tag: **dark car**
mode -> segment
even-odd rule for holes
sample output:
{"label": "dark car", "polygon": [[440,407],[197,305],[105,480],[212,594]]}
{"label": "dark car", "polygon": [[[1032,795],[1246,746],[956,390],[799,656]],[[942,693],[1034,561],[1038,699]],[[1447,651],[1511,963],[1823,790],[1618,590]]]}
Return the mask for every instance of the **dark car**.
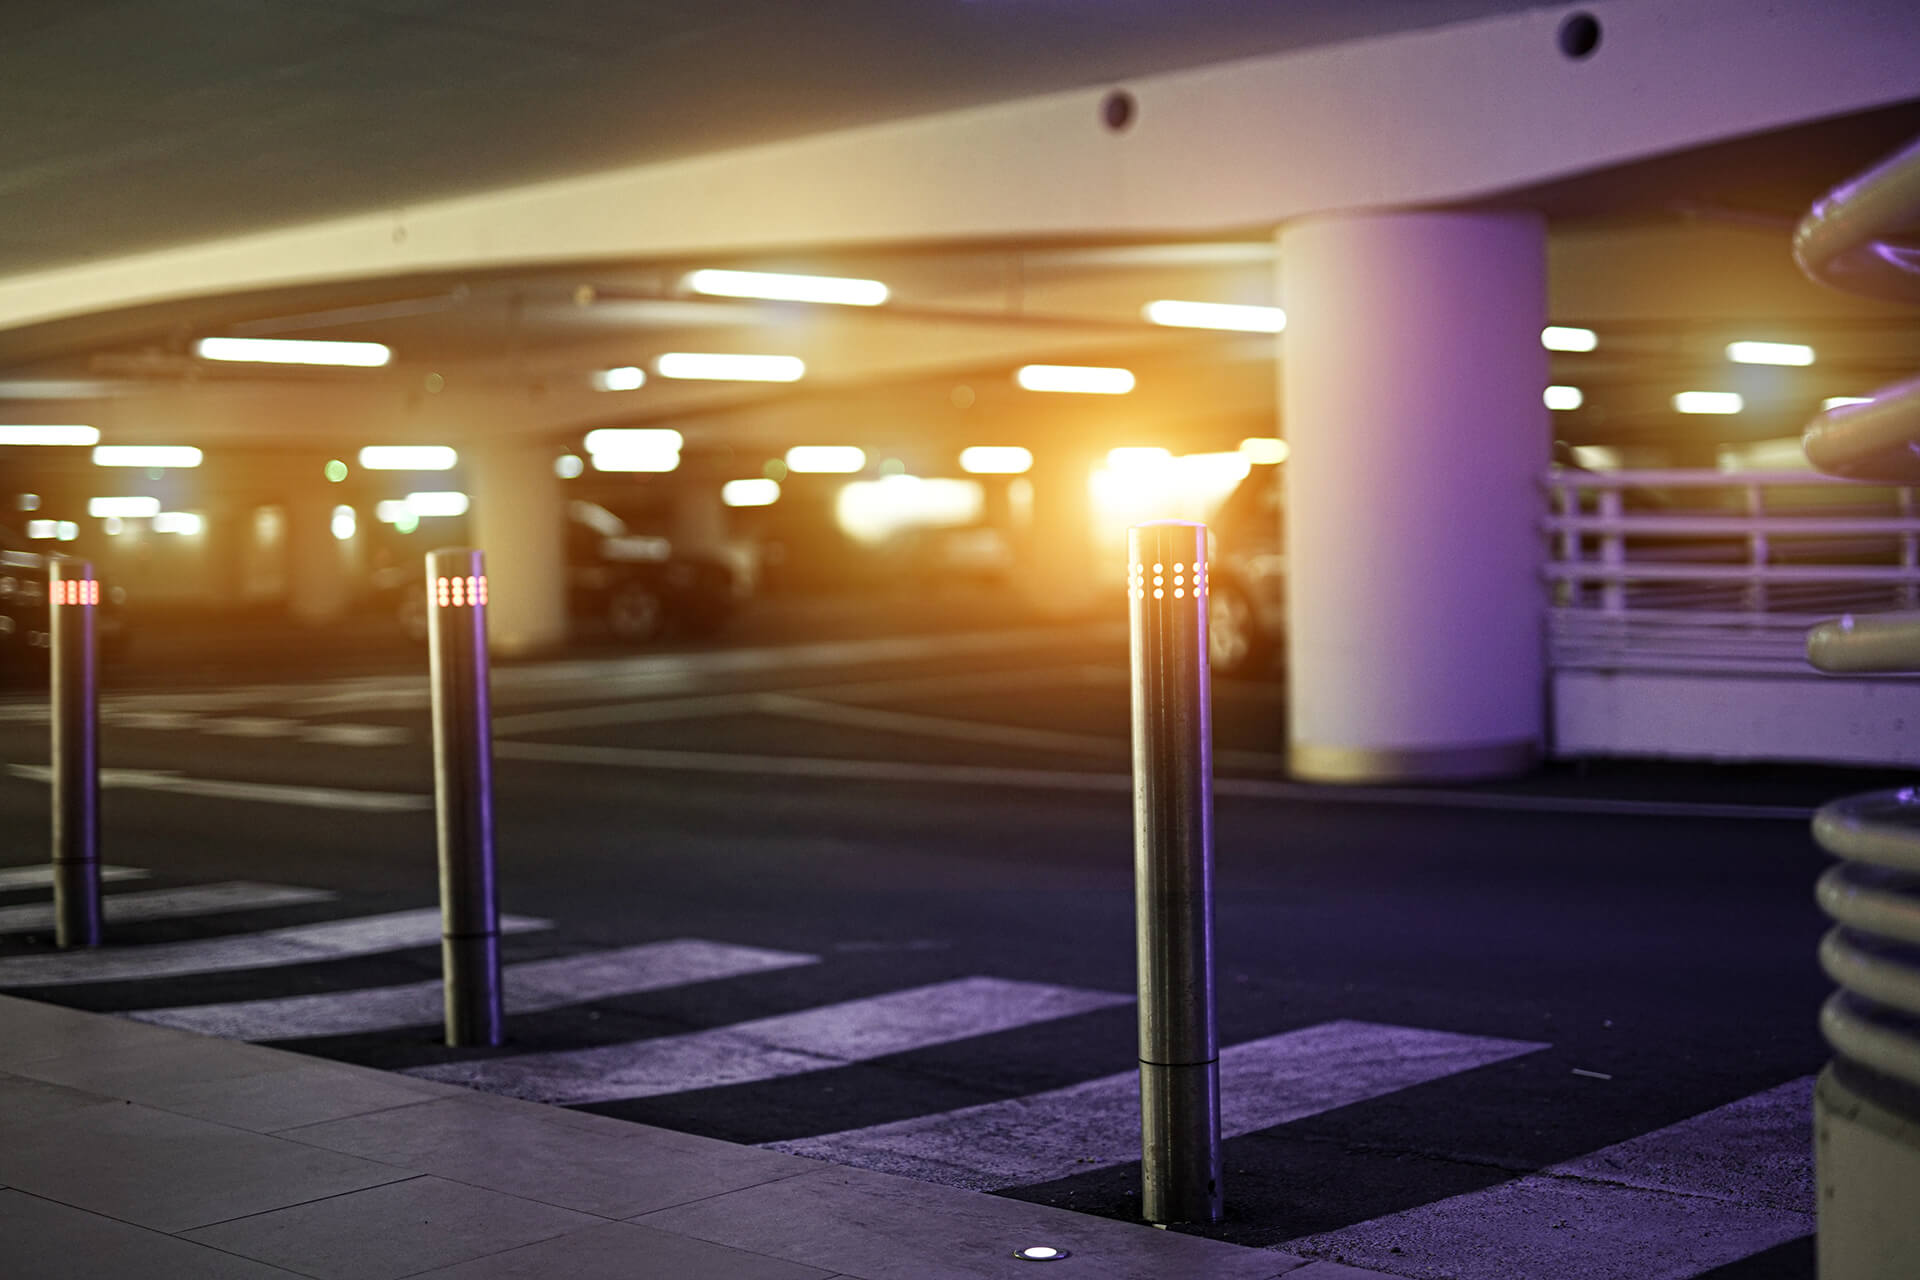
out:
{"label": "dark car", "polygon": [[[48,653],[50,620],[47,595],[48,556],[16,531],[0,525],[0,672],[11,674],[43,671]],[[118,587],[105,583],[96,619],[96,638],[101,659],[116,659],[124,649],[127,633],[122,608],[125,593]]]}
{"label": "dark car", "polygon": [[[596,503],[576,501],[569,504],[565,556],[569,619],[580,634],[603,634],[622,644],[643,645],[670,633],[700,638],[717,633],[731,617],[738,601],[733,568],[718,558],[677,553],[667,538],[632,534],[620,518]],[[409,638],[425,642],[426,623],[422,568],[418,563],[376,569],[373,582],[376,599],[388,602]]]}
{"label": "dark car", "polygon": [[1286,623],[1285,578],[1286,563],[1281,526],[1281,481],[1279,464],[1255,464],[1210,521],[1211,532],[1208,625],[1210,663],[1214,671],[1225,676],[1255,675],[1268,668],[1283,644]]}

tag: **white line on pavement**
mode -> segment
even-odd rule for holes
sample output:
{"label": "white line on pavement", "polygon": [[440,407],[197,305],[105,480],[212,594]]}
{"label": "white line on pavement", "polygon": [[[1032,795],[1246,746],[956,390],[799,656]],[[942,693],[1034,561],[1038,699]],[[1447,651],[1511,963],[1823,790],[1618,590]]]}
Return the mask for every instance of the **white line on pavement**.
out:
{"label": "white line on pavement", "polygon": [[1287,1250],[1417,1276],[1444,1275],[1462,1280],[1505,1280],[1517,1276],[1551,1276],[1579,1280],[1683,1280],[1815,1231],[1811,1077],[1806,1077],[1525,1177],[1278,1246]]}
{"label": "white line on pavement", "polygon": [[[527,1014],[645,992],[813,963],[815,956],[686,939],[503,966],[503,988],[507,1014]],[[212,1035],[256,1041],[364,1033],[433,1024],[442,1018],[444,990],[439,980],[397,986],[217,1004],[141,1010],[125,1015],[135,1019]]]}
{"label": "white line on pavement", "polygon": [[190,727],[209,734],[247,738],[280,738],[292,736],[302,722],[284,717],[270,716],[220,716],[202,718]]}
{"label": "white line on pavement", "polygon": [[[98,777],[102,789],[129,789],[327,809],[375,812],[419,811],[433,808],[433,799],[427,795],[351,789],[194,778],[170,770],[102,769]],[[44,783],[50,781],[51,771],[47,765],[7,764],[6,771],[14,776]]]}
{"label": "white line on pavement", "polygon": [[[229,936],[123,948],[61,952],[0,959],[0,988],[137,980],[316,962],[439,944],[442,914],[434,907]],[[505,915],[499,924],[504,934],[551,928],[549,921]]]}
{"label": "white line on pavement", "polygon": [[758,694],[758,709],[770,713],[819,722],[907,735],[1042,751],[1125,758],[1131,749],[1124,739],[1061,732],[848,705],[778,693]]}
{"label": "white line on pavement", "polygon": [[330,723],[304,724],[294,735],[301,741],[315,744],[360,747],[375,747],[405,744],[410,736],[404,728],[395,726],[338,722]]}
{"label": "white line on pavement", "polygon": [[[978,1191],[1041,1183],[1140,1158],[1139,1078],[1135,1069],[1055,1090],[908,1120],[766,1145],[775,1150]],[[1222,1136],[1240,1136],[1545,1048],[1544,1044],[1342,1020],[1226,1048],[1219,1058]]]}
{"label": "white line on pavement", "polygon": [[[105,919],[112,924],[258,909],[334,900],[338,895],[324,890],[236,881],[189,887],[140,891],[106,896],[102,901]],[[52,903],[32,903],[0,907],[0,933],[13,933],[53,928],[54,910]]]}
{"label": "white line on pavement", "polygon": [[766,1080],[831,1068],[1132,1002],[1131,996],[982,977],[973,977],[698,1032],[586,1049],[476,1060],[412,1069],[407,1074],[550,1103],[572,1104],[661,1095]]}
{"label": "white line on pavement", "polygon": [[[35,865],[0,868],[0,892],[51,885],[52,869],[49,863]],[[151,873],[144,869],[104,864],[100,869],[100,878],[104,881],[124,881],[150,878]]]}

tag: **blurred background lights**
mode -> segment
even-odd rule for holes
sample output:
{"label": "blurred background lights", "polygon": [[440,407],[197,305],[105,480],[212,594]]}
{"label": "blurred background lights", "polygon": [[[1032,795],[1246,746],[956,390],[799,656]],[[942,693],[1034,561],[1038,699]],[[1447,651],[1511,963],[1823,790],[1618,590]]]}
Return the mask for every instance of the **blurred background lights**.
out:
{"label": "blurred background lights", "polygon": [[209,360],[261,363],[363,367],[378,367],[388,364],[392,355],[391,349],[383,344],[369,342],[210,337],[201,339],[194,345],[197,355]]}
{"label": "blurred background lights", "polygon": [[1814,363],[1815,353],[1811,346],[1789,343],[1757,341],[1736,341],[1726,346],[1726,354],[1729,360],[1737,363],[1794,366],[1808,366]]}
{"label": "blurred background lights", "polygon": [[93,449],[92,462],[97,466],[115,467],[195,468],[201,465],[204,456],[200,449],[190,446],[118,446],[100,445]]}
{"label": "blurred background lights", "polygon": [[1804,471],[1812,469],[1804,451],[1800,435],[1796,435],[1718,446],[1716,450],[1716,468],[1723,473],[1742,473],[1760,471]]}
{"label": "blurred background lights", "polygon": [[31,539],[55,539],[65,541],[75,540],[78,536],[78,525],[71,521],[34,520],[27,523],[27,536]]}
{"label": "blurred background lights", "polygon": [[456,491],[425,491],[409,493],[404,500],[407,509],[419,517],[453,517],[465,514],[469,508],[469,499],[467,493]]}
{"label": "blurred background lights", "polygon": [[203,532],[204,526],[203,518],[198,513],[183,511],[160,511],[152,517],[151,528],[157,534],[168,534],[184,536],[196,536]]}
{"label": "blurred background lights", "polygon": [[354,507],[346,505],[334,506],[330,520],[330,530],[335,540],[346,541],[351,539],[357,534],[357,517]]}
{"label": "blurred background lights", "polygon": [[457,451],[447,446],[431,445],[427,446],[369,446],[361,449],[358,454],[359,463],[364,469],[375,470],[443,471],[452,469],[458,462]]}
{"label": "blurred background lights", "polygon": [[158,498],[143,496],[116,496],[112,497],[98,497],[88,500],[88,515],[98,518],[148,518],[160,513],[161,504]]}
{"label": "blurred background lights", "polygon": [[20,511],[30,511],[37,510],[41,504],[40,495],[33,493],[23,493],[17,496],[16,505]]}
{"label": "blurred background lights", "polygon": [[1013,1251],[1015,1257],[1024,1260],[1047,1261],[1063,1259],[1070,1256],[1070,1252],[1063,1248],[1045,1245],[1031,1245]]}
{"label": "blurred background lights", "polygon": [[1575,462],[1585,469],[1598,471],[1619,470],[1623,464],[1623,456],[1618,449],[1606,446],[1573,446],[1572,451]]}
{"label": "blurred background lights", "polygon": [[1134,390],[1135,378],[1131,371],[1123,368],[1087,366],[1032,364],[1017,369],[1015,380],[1020,387],[1031,391],[1066,393],[1120,395]]}
{"label": "blurred background lights", "polygon": [[985,506],[981,485],[976,481],[951,478],[925,478],[903,474],[874,480],[850,482],[841,489],[834,508],[839,527],[853,540],[871,545],[881,543],[902,532],[916,528],[959,527],[977,523]]}
{"label": "blurred background lights", "polygon": [[102,526],[103,532],[109,536],[120,536],[124,531],[125,527],[123,519],[118,516],[108,516],[103,519]]}
{"label": "blurred background lights", "polygon": [[643,386],[646,380],[645,371],[636,366],[621,366],[598,371],[591,378],[596,390],[611,392],[635,390]]}
{"label": "blurred background lights", "polygon": [[778,482],[767,478],[753,478],[729,481],[722,486],[722,502],[729,507],[752,507],[772,505],[780,497],[780,486]]}
{"label": "blurred background lights", "polygon": [[1824,399],[1821,406],[1823,411],[1828,411],[1841,407],[1852,405],[1872,403],[1872,397],[1850,396],[1835,396]]}
{"label": "blurred background lights", "polygon": [[1240,443],[1239,452],[1251,462],[1257,464],[1277,464],[1285,462],[1290,454],[1290,447],[1285,440],[1271,437],[1244,438]]}
{"label": "blurred background lights", "polygon": [[1543,346],[1550,350],[1568,352],[1591,352],[1597,348],[1597,335],[1594,330],[1570,326],[1548,326],[1542,330],[1541,338]]}
{"label": "blurred background lights", "polygon": [[583,474],[585,465],[583,459],[573,453],[565,453],[556,458],[554,464],[554,471],[556,476],[563,479],[571,479],[576,478]]}
{"label": "blurred background lights", "polygon": [[1161,299],[1147,303],[1142,309],[1143,317],[1153,323],[1166,326],[1250,332],[1280,333],[1286,326],[1285,311],[1278,307]]}
{"label": "blurred background lights", "polygon": [[587,432],[584,442],[595,469],[601,471],[644,472],[669,472],[678,468],[684,440],[680,432],[667,428],[605,428]]}
{"label": "blurred background lights", "polygon": [[1030,470],[1034,459],[1031,450],[1018,446],[972,446],[962,450],[959,456],[960,467],[966,472],[976,474],[1021,474]]}
{"label": "blurred background lights", "polygon": [[1107,456],[1107,467],[1114,472],[1147,472],[1165,467],[1173,461],[1170,450],[1157,447],[1123,447],[1110,450]]}
{"label": "blurred background lights", "polygon": [[884,303],[889,295],[889,288],[879,280],[735,270],[703,269],[689,273],[683,280],[684,287],[693,292],[718,296],[859,306],[875,306]]}
{"label": "blurred background lights", "polygon": [[663,377],[677,379],[774,382],[797,381],[805,375],[805,363],[797,357],[781,355],[699,353],[674,352],[661,355],[655,362],[656,371]]}
{"label": "blurred background lights", "polygon": [[791,447],[785,455],[785,466],[792,473],[835,474],[848,474],[860,472],[866,466],[866,456],[862,449],[852,446],[816,445],[804,445]]}
{"label": "blurred background lights", "polygon": [[1550,385],[1544,389],[1543,401],[1547,409],[1559,411],[1574,410],[1580,408],[1584,401],[1584,396],[1580,387],[1567,385]]}
{"label": "blurred background lights", "polygon": [[339,459],[333,459],[328,461],[323,469],[323,473],[328,482],[337,483],[344,481],[349,473],[349,469],[346,463]]}
{"label": "blurred background lights", "polygon": [[96,444],[100,434],[97,428],[84,425],[0,425],[0,446],[86,446]]}
{"label": "blurred background lights", "polygon": [[1744,407],[1744,400],[1737,392],[1687,391],[1676,394],[1672,399],[1673,406],[1678,412],[1692,414],[1728,415],[1740,413]]}

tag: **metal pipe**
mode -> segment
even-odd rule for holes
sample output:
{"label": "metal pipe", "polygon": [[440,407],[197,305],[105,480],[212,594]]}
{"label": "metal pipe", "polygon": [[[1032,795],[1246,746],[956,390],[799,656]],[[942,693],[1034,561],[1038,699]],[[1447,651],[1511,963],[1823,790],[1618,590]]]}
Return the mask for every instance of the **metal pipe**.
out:
{"label": "metal pipe", "polygon": [[57,945],[62,948],[99,946],[102,936],[99,840],[98,673],[96,619],[100,587],[90,562],[52,558],[49,563],[52,873]]}
{"label": "metal pipe", "polygon": [[489,669],[486,629],[487,583],[482,552],[466,549],[441,549],[426,556],[426,583],[431,667],[438,859],[443,923],[443,967],[446,1043],[451,1046],[502,1044],[503,1012],[499,947],[499,916],[493,836]]}
{"label": "metal pipe", "polygon": [[1129,534],[1133,791],[1144,1217],[1155,1223],[1216,1223],[1222,1215],[1220,1111],[1213,963],[1213,879],[1210,694],[1207,636],[1207,529],[1201,524],[1167,521],[1134,526]]}

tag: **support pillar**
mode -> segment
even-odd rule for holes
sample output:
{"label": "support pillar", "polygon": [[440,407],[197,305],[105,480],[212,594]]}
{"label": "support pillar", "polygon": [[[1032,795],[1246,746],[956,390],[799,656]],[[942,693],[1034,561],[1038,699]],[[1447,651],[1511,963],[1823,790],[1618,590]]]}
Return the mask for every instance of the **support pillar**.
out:
{"label": "support pillar", "polygon": [[[1030,604],[1043,616],[1066,619],[1084,616],[1096,607],[1096,595],[1104,580],[1098,572],[1089,481],[1098,456],[1084,449],[1058,445],[1036,446],[1033,466],[1025,478],[1030,481],[1032,494],[1031,519],[1023,533],[1016,538],[1018,574]],[[1106,576],[1118,581],[1116,555],[1114,573]]]}
{"label": "support pillar", "polygon": [[322,489],[316,481],[311,491],[290,497],[285,506],[288,578],[287,583],[287,608],[294,618],[305,625],[320,625],[336,620],[346,611],[351,591],[349,574],[350,548],[332,532],[332,515],[338,499]]}
{"label": "support pillar", "polygon": [[489,641],[492,653],[509,658],[559,648],[567,638],[564,493],[553,468],[553,451],[549,443],[497,438],[462,448],[462,464],[468,479],[473,544],[486,555],[491,594],[488,607]]}
{"label": "support pillar", "polygon": [[1524,771],[1538,757],[1544,726],[1539,477],[1550,456],[1550,421],[1541,398],[1549,370],[1540,338],[1546,302],[1545,228],[1537,214],[1504,212],[1389,212],[1313,217],[1284,227],[1279,236],[1282,294],[1287,308],[1282,405],[1290,455],[1285,469],[1290,757],[1298,776],[1336,782],[1414,781],[1494,776]]}

